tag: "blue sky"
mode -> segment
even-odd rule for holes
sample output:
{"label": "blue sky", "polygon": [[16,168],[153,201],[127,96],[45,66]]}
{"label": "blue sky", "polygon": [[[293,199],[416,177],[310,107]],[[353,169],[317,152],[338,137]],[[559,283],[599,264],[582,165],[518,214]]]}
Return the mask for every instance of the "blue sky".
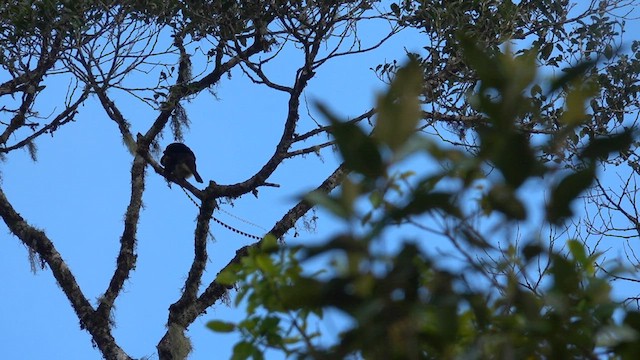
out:
{"label": "blue sky", "polygon": [[[123,144],[116,126],[104,113],[93,96],[81,108],[75,122],[66,125],[52,136],[45,135],[38,139],[38,162],[31,161],[26,151],[13,152],[1,166],[3,189],[17,211],[31,224],[45,231],[70,267],[86,296],[94,302],[104,290],[114,268],[129,194],[131,156]],[[138,235],[138,262],[116,304],[114,335],[121,347],[132,357],[155,356],[155,347],[164,333],[168,306],[177,300],[193,257],[193,234],[197,210],[176,184],[170,189],[163,178],[149,169]],[[185,105],[192,124],[184,139],[196,154],[199,173],[205,178],[225,185],[242,181],[257,171],[271,154],[279,136],[288,98],[283,94],[252,83],[236,68],[231,79],[224,78],[215,88],[216,97],[205,93]],[[1,223],[0,270],[3,288],[0,298],[0,334],[5,359],[101,359],[99,352],[91,346],[90,336],[79,328],[77,317],[48,269],[31,272],[26,249]],[[402,58],[405,49],[419,50],[419,38],[416,33],[405,31],[372,53],[334,59],[321,67],[305,94],[308,101],[320,100],[343,116],[357,116],[373,106],[376,93],[385,87],[369,69],[387,60]],[[258,198],[248,195],[222,206],[224,210],[268,229],[307,191],[316,187],[336,166],[335,156],[327,148],[319,159],[312,155],[287,161],[268,181],[281,184],[281,188],[261,188]],[[194,347],[191,359],[229,358],[235,335],[215,334],[204,327],[210,319],[238,320],[244,311],[218,303],[188,328]],[[254,242],[211,223],[215,241],[209,244],[210,261],[204,281],[210,280],[232,258],[239,247]],[[133,133],[146,131],[157,113],[133,100],[116,95],[116,101],[131,124]],[[319,218],[314,233],[300,229],[300,238],[284,237],[287,242],[317,241],[336,231],[336,223],[324,212],[318,211]],[[38,107],[43,115],[59,110],[67,83],[64,77],[49,79],[48,99]],[[285,54],[269,71],[288,85],[300,60],[299,54]],[[220,219],[247,232],[261,235],[261,231],[218,212]],[[310,129],[315,125],[301,108],[302,124]],[[174,141],[167,131],[162,142],[163,147]]]}
{"label": "blue sky", "polygon": [[[52,136],[44,135],[37,140],[38,162],[31,161],[26,151],[13,152],[2,166],[2,187],[16,210],[31,224],[45,231],[73,272],[85,295],[94,302],[104,290],[114,268],[130,189],[130,167],[132,158],[123,144],[116,125],[104,113],[96,97],[91,97],[81,108],[74,122],[66,125]],[[197,209],[176,184],[170,189],[163,178],[149,170],[138,236],[138,262],[116,304],[114,337],[132,357],[154,356],[156,345],[165,331],[168,306],[177,300],[193,257],[193,234]],[[192,124],[184,139],[196,154],[199,173],[206,179],[225,185],[242,181],[257,171],[271,154],[279,138],[288,99],[285,95],[252,83],[236,68],[231,79],[224,78],[214,89],[216,97],[203,93],[185,106]],[[0,299],[0,336],[4,345],[3,357],[15,359],[100,359],[100,353],[91,346],[90,336],[79,328],[77,317],[48,269],[31,272],[27,251],[2,223],[3,236],[0,242],[0,273],[12,275],[3,277],[3,295]],[[402,57],[404,47],[415,42],[416,35],[405,32],[373,53],[334,59],[320,68],[305,94],[310,106],[318,99],[343,116],[356,116],[373,107],[376,92],[385,87],[369,69],[386,60]],[[222,207],[231,213],[268,229],[306,192],[318,186],[335,168],[337,161],[330,149],[324,149],[321,160],[312,155],[287,161],[269,180],[282,188],[262,187],[258,198],[248,195]],[[238,320],[243,310],[217,303],[191,326],[188,335],[193,339],[194,351],[190,359],[228,358],[236,335],[215,334],[204,327],[213,318]],[[239,247],[254,242],[211,223],[215,241],[209,244],[210,261],[204,281],[210,280],[232,258]],[[132,133],[145,132],[157,114],[138,102],[116,94],[116,102],[132,125]],[[38,110],[44,115],[60,110],[69,79],[59,76],[50,78]],[[269,71],[288,85],[300,61],[299,54],[285,54]],[[320,239],[335,231],[335,223],[321,211],[314,233],[300,230],[299,241]],[[220,219],[247,232],[261,235],[262,231],[219,212]],[[301,108],[302,125],[308,129],[316,126]],[[163,148],[174,140],[168,131],[162,141]],[[149,75],[155,81],[158,69]],[[284,240],[295,242],[290,233]]]}

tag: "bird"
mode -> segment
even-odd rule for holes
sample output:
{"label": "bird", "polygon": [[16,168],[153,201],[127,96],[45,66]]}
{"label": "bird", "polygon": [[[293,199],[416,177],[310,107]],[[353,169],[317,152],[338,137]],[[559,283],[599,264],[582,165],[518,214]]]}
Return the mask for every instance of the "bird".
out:
{"label": "bird", "polygon": [[193,175],[198,183],[204,183],[196,168],[196,158],[192,150],[187,146],[185,144],[176,142],[167,146],[160,161],[165,169],[165,176],[171,176],[178,179],[186,179]]}

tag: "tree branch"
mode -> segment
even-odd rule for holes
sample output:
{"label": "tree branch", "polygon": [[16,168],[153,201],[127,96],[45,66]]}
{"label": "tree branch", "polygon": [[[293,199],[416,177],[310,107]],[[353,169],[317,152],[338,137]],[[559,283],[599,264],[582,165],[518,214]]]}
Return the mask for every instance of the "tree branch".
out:
{"label": "tree branch", "polygon": [[117,265],[108,287],[101,299],[97,310],[97,314],[106,321],[109,319],[115,300],[120,293],[130,273],[135,266],[137,255],[135,254],[136,244],[136,238],[140,213],[142,206],[142,198],[145,186],[145,169],[146,163],[143,157],[137,155],[133,162],[131,172],[131,194],[130,201],[125,216],[123,233],[120,240],[120,248],[117,259]]}
{"label": "tree branch", "polygon": [[[217,301],[223,298],[228,290],[227,286],[213,281],[195,301],[182,308],[181,311],[169,319],[169,324],[174,323],[185,329],[211,306]],[[269,232],[271,234],[280,240],[290,229],[294,227],[296,222],[308,212],[314,205],[305,200],[302,200],[289,210],[273,227]],[[348,172],[347,168],[342,164],[316,188],[316,191],[328,193],[340,185],[342,181]],[[238,249],[235,256],[221,271],[223,271],[233,264],[240,263],[241,259],[247,255],[250,248],[254,248],[259,246],[262,240]],[[158,347],[166,348],[169,337],[168,331],[159,344]]]}

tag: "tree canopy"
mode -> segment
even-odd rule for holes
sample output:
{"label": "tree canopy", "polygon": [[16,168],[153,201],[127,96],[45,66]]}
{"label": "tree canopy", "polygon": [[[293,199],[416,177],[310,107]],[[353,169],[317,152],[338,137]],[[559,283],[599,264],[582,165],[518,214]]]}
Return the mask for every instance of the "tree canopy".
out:
{"label": "tree canopy", "polygon": [[[109,255],[114,263],[97,299],[92,299],[77,279],[83,270],[68,265],[60,241],[48,232],[50,224],[31,221],[14,193],[0,187],[0,215],[12,235],[26,247],[31,265],[51,273],[93,343],[105,359],[134,359],[114,332],[118,319],[114,306],[128,289],[138,285],[130,278],[140,264],[144,207],[156,203],[147,195],[158,178],[184,191],[198,211],[191,238],[193,255],[187,268],[173,269],[183,275],[183,286],[167,309],[166,324],[155,351],[159,359],[185,359],[194,347],[186,332],[205,319],[213,337],[236,331],[241,339],[232,345],[234,358],[263,358],[266,350],[304,358],[597,358],[632,358],[639,350],[640,324],[636,295],[614,296],[616,286],[637,294],[637,240],[640,235],[637,176],[640,172],[637,126],[640,44],[626,35],[635,1],[608,0],[571,5],[568,1],[449,0],[445,1],[91,1],[14,0],[0,4],[1,115],[0,155],[8,163],[26,149],[37,167],[41,145],[73,148],[76,143],[57,141],[86,112],[111,124],[110,132],[122,140],[120,148],[99,149],[107,155],[126,150],[130,185],[115,192],[124,205],[117,252]],[[202,189],[183,179],[168,177],[158,158],[164,144],[189,138],[194,111],[217,111],[219,89],[240,80],[272,94],[260,110],[269,131],[260,136],[269,141],[268,152],[247,146],[251,165],[228,185],[207,177]],[[250,235],[242,228],[224,226],[256,239],[219,263],[209,261],[226,235],[211,230],[225,206],[253,196],[258,201],[275,192],[283,197],[300,196],[298,187],[273,181],[280,171],[288,171],[290,181],[314,188],[281,214],[262,237]],[[322,98],[306,98],[313,83],[339,61],[355,62],[398,38],[407,39],[406,51],[384,55],[386,61],[371,65],[370,74],[385,86],[372,105],[350,114]],[[246,311],[237,321],[220,320],[206,310],[231,298]],[[317,215],[315,208],[332,215],[334,231],[319,242],[310,232]],[[345,324],[332,337],[314,328],[326,312],[337,310]],[[318,177],[308,169],[335,156],[337,166]],[[231,135],[213,132],[197,148],[206,149]],[[253,119],[233,118],[240,126],[259,127]],[[242,107],[257,107],[260,99],[247,97]],[[110,191],[106,181],[96,183],[96,192]],[[27,175],[3,172],[4,181]],[[91,224],[97,235],[105,224]],[[65,178],[62,170],[49,176]],[[73,228],[75,219],[62,219]],[[86,160],[97,164],[98,154]],[[370,94],[349,94],[356,99]]]}

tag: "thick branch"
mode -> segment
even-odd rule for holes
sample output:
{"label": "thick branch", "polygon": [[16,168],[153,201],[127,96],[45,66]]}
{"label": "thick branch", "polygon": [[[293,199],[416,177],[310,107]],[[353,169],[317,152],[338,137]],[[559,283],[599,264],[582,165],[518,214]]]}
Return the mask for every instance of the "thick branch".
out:
{"label": "thick branch", "polygon": [[196,300],[199,287],[201,283],[201,278],[206,266],[207,259],[206,244],[209,232],[209,226],[215,207],[215,201],[209,201],[202,204],[198,217],[195,233],[194,254],[194,259],[185,284],[183,293],[180,299],[170,307],[169,322],[171,323],[173,319],[179,316],[183,308],[190,305]]}
{"label": "thick branch", "polygon": [[184,313],[189,311],[189,309],[194,307],[197,299],[197,295],[208,258],[206,248],[209,231],[209,223],[216,205],[215,200],[204,202],[200,207],[194,239],[194,259],[183,289],[182,295],[179,300],[169,307],[169,317],[167,325],[168,330],[163,338],[159,343],[157,347],[160,359],[176,359],[176,348],[181,347],[177,344],[186,341],[184,333],[188,324],[183,324]]}
{"label": "thick branch", "polygon": [[[213,281],[197,299],[198,300],[181,309],[181,312],[171,319],[182,329],[186,329],[196,318],[202,314],[217,301],[223,298],[228,291],[227,286]],[[302,200],[289,210],[274,226],[269,233],[280,239],[294,226],[296,222],[306,214],[314,205],[305,200]],[[343,163],[314,191],[329,193],[341,183],[348,171]],[[255,247],[259,246],[261,241],[256,242],[256,243],[243,247],[236,251],[236,255],[223,269],[223,270],[234,264],[239,263],[243,257],[247,256],[249,249]],[[168,332],[158,346],[166,346],[164,343],[169,338]]]}
{"label": "thick branch", "polygon": [[117,266],[111,279],[109,285],[101,299],[97,312],[100,317],[106,321],[109,319],[115,300],[120,293],[131,271],[135,266],[137,258],[135,251],[137,229],[142,203],[142,198],[145,186],[145,171],[146,161],[140,156],[136,156],[133,163],[131,173],[131,195],[129,204],[125,215],[124,228],[120,241],[120,248],[117,260]]}

